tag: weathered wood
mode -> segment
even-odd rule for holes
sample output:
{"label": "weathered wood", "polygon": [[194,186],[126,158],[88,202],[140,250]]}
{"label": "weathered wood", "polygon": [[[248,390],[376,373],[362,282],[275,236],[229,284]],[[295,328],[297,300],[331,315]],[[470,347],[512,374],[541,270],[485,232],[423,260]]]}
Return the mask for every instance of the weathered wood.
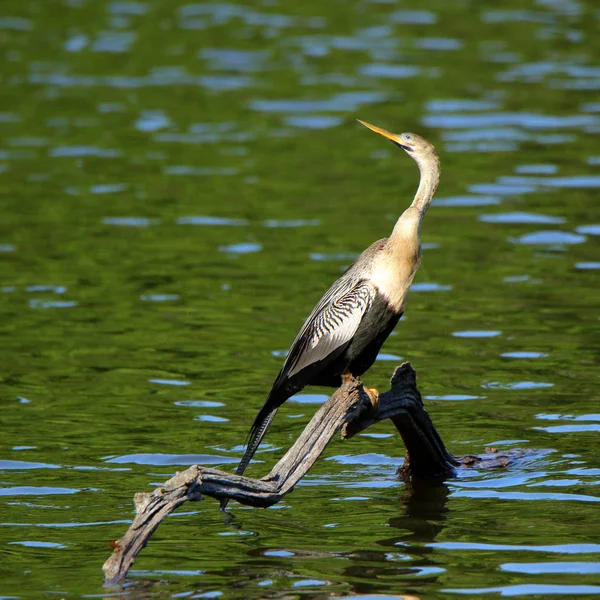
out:
{"label": "weathered wood", "polygon": [[406,454],[403,465],[399,468],[399,475],[406,481],[414,478],[423,479],[441,477],[449,474],[461,461],[448,452],[424,407],[416,380],[416,373],[409,363],[405,363],[396,369],[391,379],[391,389],[380,396],[379,411],[362,419],[353,421],[343,426],[342,437],[349,438],[375,423],[386,418],[391,419],[401,436],[406,448]]}
{"label": "weathered wood", "polygon": [[[405,480],[438,477],[451,474],[456,466],[463,462],[448,452],[423,406],[416,382],[416,374],[408,362],[396,369],[391,380],[391,390],[380,396],[378,409],[374,410],[368,397],[359,381],[345,382],[317,412],[295,443],[267,475],[260,480],[195,465],[177,474],[151,493],[138,493],[135,497],[136,514],[133,522],[124,536],[114,544],[114,551],[103,567],[107,584],[117,584],[124,579],[137,554],[142,550],[162,520],[186,501],[201,500],[204,494],[218,499],[227,498],[252,506],[267,507],[281,500],[309,470],[335,434],[341,429],[343,438],[350,438],[370,426],[388,418],[393,421],[405,443],[407,454],[400,473]],[[477,457],[468,457],[465,463],[471,465],[477,462]]]}

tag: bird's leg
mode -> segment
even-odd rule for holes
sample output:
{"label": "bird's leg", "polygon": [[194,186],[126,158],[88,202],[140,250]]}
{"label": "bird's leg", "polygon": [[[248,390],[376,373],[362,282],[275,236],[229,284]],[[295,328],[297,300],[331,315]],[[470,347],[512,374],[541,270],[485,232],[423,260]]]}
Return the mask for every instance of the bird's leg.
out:
{"label": "bird's leg", "polygon": [[[379,391],[375,388],[369,388],[363,385],[363,389],[369,398],[373,411],[377,412],[379,408]],[[346,383],[354,380],[355,379],[352,373],[348,369],[341,374],[342,383]]]}
{"label": "bird's leg", "polygon": [[347,370],[342,373],[341,377],[342,381],[342,384],[347,383],[353,381],[354,378],[352,374],[349,370]]}

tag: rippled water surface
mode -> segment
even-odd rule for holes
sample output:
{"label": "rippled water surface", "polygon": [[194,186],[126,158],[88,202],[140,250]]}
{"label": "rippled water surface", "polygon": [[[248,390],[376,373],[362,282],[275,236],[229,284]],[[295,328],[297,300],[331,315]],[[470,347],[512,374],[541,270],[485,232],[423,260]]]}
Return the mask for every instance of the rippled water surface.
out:
{"label": "rippled water surface", "polygon": [[[149,489],[193,462],[231,469],[240,457],[244,436],[304,318],[322,293],[362,249],[388,232],[415,192],[418,170],[404,153],[355,123],[358,117],[398,132],[413,129],[434,141],[444,167],[438,195],[422,226],[423,260],[405,316],[365,380],[384,389],[395,364],[408,358],[416,368],[428,410],[452,452],[459,454],[519,448],[528,451],[507,470],[464,470],[441,486],[409,489],[394,476],[404,451],[390,424],[381,424],[349,442],[334,441],[310,474],[284,502],[266,511],[230,505],[234,518],[226,524],[214,500],[186,506],[163,524],[137,561],[124,593],[134,597],[396,597],[600,596],[600,422],[598,365],[600,264],[600,8],[594,0],[407,1],[202,3],[174,1],[6,0],[0,4],[0,198],[0,338],[0,598],[79,597],[115,593],[102,588],[101,566],[132,517],[132,494]],[[296,437],[327,391],[312,387],[283,407],[251,472],[263,475]]]}

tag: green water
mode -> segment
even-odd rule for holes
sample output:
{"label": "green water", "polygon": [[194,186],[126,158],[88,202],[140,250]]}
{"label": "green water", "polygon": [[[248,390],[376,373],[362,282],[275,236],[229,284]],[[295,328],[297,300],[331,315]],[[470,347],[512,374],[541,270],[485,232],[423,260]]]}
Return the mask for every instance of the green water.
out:
{"label": "green water", "polygon": [[[103,589],[101,566],[132,517],[132,499],[193,462],[232,469],[241,456],[243,439],[304,317],[343,268],[373,240],[386,236],[415,193],[418,169],[404,153],[355,123],[357,117],[396,131],[417,131],[436,143],[442,162],[442,184],[422,226],[423,259],[404,318],[364,381],[383,389],[400,356],[415,365],[428,410],[451,451],[457,454],[523,448],[528,457],[504,471],[462,470],[444,485],[411,491],[394,476],[404,451],[390,424],[382,424],[351,441],[335,440],[305,480],[281,504],[266,510],[229,505],[234,520],[226,524],[215,500],[187,505],[161,526],[134,566],[124,593],[131,597],[316,598],[380,594],[389,597],[600,595],[600,472],[598,386],[600,252],[600,46],[598,5],[592,0],[379,2],[219,3],[4,0],[0,7],[0,324],[0,598],[88,597],[122,592]],[[283,406],[249,474],[264,475],[298,435],[327,390],[312,388]]]}

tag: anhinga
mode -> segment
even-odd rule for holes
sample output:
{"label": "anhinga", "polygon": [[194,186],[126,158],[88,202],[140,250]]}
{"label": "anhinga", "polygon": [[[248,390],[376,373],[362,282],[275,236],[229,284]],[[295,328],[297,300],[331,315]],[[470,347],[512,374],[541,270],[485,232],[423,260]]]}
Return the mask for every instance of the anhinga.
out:
{"label": "anhinga", "polygon": [[[421,220],[431,202],[440,179],[440,163],[433,145],[425,139],[413,133],[393,134],[381,128],[359,121],[368,128],[392,141],[417,162],[420,172],[420,182],[412,204],[399,218],[389,238],[378,240],[364,251],[331,287],[315,307],[298,334],[264,404],[255,419],[249,433],[249,442],[243,458],[236,471],[239,476],[243,473],[261,442],[278,409],[285,401],[308,385],[317,385],[339,387],[345,376],[359,377],[372,366],[381,347],[403,314],[410,286],[421,261],[419,232]],[[377,402],[377,390],[369,390],[373,403]]]}

